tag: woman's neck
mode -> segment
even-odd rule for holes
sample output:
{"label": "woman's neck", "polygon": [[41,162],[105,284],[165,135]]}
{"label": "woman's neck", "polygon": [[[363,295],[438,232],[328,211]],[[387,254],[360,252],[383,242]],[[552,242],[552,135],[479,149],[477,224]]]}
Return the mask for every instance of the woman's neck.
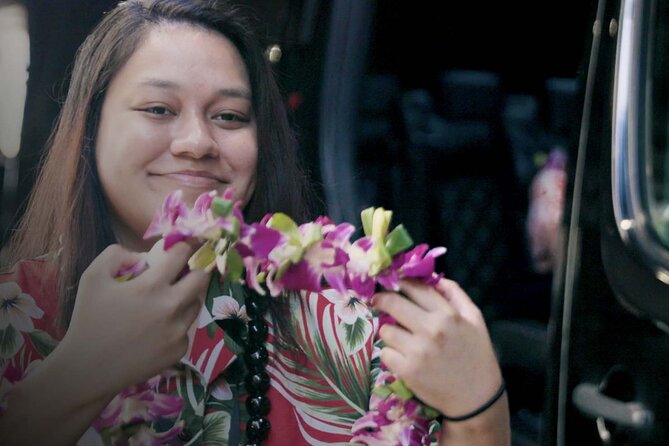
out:
{"label": "woman's neck", "polygon": [[117,243],[129,250],[136,252],[148,252],[156,241],[158,239],[145,240],[129,227],[125,224],[121,223],[115,219],[112,222],[112,227]]}

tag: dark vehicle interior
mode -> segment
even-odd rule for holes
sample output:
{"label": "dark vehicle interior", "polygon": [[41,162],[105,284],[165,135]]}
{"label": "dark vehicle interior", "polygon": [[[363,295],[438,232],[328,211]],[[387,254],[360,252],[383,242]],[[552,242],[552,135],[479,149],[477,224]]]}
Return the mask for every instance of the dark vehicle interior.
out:
{"label": "dark vehicle interior", "polygon": [[[415,241],[448,248],[438,268],[461,285],[483,310],[507,382],[514,446],[585,445],[669,445],[669,343],[667,337],[669,280],[668,181],[669,51],[669,2],[665,0],[571,0],[560,2],[418,2],[342,0],[238,1],[255,11],[301,144],[303,158],[323,203],[322,211],[337,221],[357,222],[360,210],[372,205],[394,210],[394,221],[405,225]],[[31,57],[19,154],[16,160],[0,155],[0,176],[3,186],[0,204],[0,230],[7,235],[32,184],[34,170],[56,114],[69,63],[79,42],[114,0],[25,0]],[[551,190],[562,200],[550,257],[535,252],[531,233],[535,184],[557,152],[565,177],[564,190]]]}
{"label": "dark vehicle interior", "polygon": [[551,316],[547,419],[547,444],[661,445],[669,442],[668,388],[663,378],[669,368],[667,358],[667,245],[665,239],[667,132],[667,48],[669,34],[667,1],[642,1],[599,1],[593,33],[573,189],[565,254],[558,272]]}

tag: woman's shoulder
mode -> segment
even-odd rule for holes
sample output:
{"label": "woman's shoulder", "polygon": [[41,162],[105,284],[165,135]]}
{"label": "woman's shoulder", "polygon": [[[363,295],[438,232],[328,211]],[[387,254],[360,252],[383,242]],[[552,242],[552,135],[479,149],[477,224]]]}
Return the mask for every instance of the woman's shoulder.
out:
{"label": "woman's shoulder", "polygon": [[50,257],[45,256],[37,258],[22,260],[15,263],[10,269],[0,272],[0,306],[4,309],[0,323],[0,328],[6,328],[9,324],[19,331],[42,330],[53,333],[58,310],[57,287],[57,266]]}
{"label": "woman's shoulder", "polygon": [[20,274],[32,271],[38,271],[47,273],[51,272],[53,275],[57,270],[57,266],[56,261],[53,255],[45,254],[44,255],[32,258],[18,260],[14,263],[8,265],[3,263],[0,269],[0,277],[3,277],[9,274]]}
{"label": "woman's shoulder", "polygon": [[58,301],[55,287],[57,267],[46,258],[18,261],[10,270],[0,273],[0,415],[4,409],[6,396],[16,382],[20,381],[40,364],[42,359],[52,352],[62,335],[57,323],[58,313]]}

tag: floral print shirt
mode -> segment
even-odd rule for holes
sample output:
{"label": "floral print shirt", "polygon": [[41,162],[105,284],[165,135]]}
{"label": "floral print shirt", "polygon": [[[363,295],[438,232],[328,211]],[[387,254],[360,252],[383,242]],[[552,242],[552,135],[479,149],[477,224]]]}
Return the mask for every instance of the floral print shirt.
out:
{"label": "floral print shirt", "polygon": [[[80,444],[156,445],[161,444],[208,445],[243,445],[245,423],[248,418],[245,406],[244,366],[237,358],[243,353],[243,344],[235,335],[235,324],[246,317],[241,287],[221,286],[220,295],[210,295],[198,318],[191,328],[189,348],[181,363],[153,378],[123,391],[111,401],[81,440]],[[350,444],[352,424],[367,411],[372,387],[379,370],[377,331],[378,321],[354,299],[344,301],[327,291],[320,293],[307,293],[292,301],[291,330],[301,349],[298,353],[277,347],[271,327],[267,347],[270,358],[266,368],[272,382],[267,394],[271,401],[269,416],[271,429],[265,445],[299,445]],[[14,384],[32,371],[55,347],[64,334],[56,325],[58,310],[53,265],[44,260],[21,261],[10,273],[0,274],[0,415],[6,410],[6,396]]]}

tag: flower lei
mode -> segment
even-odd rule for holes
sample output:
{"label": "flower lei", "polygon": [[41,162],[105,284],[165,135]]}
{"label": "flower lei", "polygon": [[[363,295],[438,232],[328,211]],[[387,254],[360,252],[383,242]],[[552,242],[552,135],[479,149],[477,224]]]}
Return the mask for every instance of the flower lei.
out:
{"label": "flower lei", "polygon": [[[442,247],[429,249],[425,243],[408,250],[414,243],[402,224],[389,231],[392,212],[381,208],[369,208],[362,211],[361,217],[364,236],[352,242],[355,227],[349,223],[336,224],[324,215],[300,226],[284,213],[268,214],[258,223],[244,223],[240,201],[234,201],[232,190],[228,189],[221,196],[215,191],[201,194],[191,209],[183,202],[181,190],[169,193],[144,235],[145,239],[162,236],[165,251],[177,242],[195,238],[204,242],[188,261],[189,268],[206,270],[233,282],[245,283],[261,295],[281,296],[284,291],[305,291],[320,292],[326,287],[332,288],[346,298],[371,308],[371,299],[378,286],[399,292],[400,279],[409,278],[433,285],[443,276],[435,273],[435,259],[447,250]],[[352,441],[368,445],[430,445],[429,423],[438,416],[437,411],[418,400],[402,381],[381,364],[382,368],[374,384],[368,412],[356,421],[352,428]],[[147,268],[146,260],[117,273],[117,280],[128,280]],[[383,313],[379,319],[379,325],[396,322]]]}

